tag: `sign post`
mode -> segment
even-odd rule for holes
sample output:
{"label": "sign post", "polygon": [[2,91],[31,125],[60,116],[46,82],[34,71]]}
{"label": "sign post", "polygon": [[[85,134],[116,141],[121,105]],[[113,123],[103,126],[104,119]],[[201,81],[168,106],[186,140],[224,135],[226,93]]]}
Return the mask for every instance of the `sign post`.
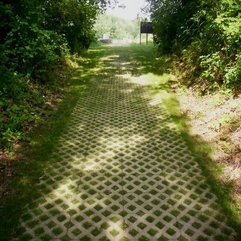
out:
{"label": "sign post", "polygon": [[148,44],[148,34],[153,34],[153,30],[152,23],[150,22],[141,22],[140,27],[140,43],[141,45],[142,39],[141,35],[144,33],[146,33],[146,44]]}

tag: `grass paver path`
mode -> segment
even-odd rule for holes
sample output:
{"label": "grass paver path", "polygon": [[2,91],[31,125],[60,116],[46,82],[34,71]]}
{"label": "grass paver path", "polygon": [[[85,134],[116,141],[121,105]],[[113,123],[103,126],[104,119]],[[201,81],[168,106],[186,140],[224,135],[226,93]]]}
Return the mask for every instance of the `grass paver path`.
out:
{"label": "grass paver path", "polygon": [[219,207],[216,196],[212,192],[202,172],[178,131],[167,110],[160,99],[153,97],[144,80],[152,70],[152,63],[145,64],[145,59],[134,58],[135,54],[129,47],[117,47],[91,51],[106,51],[105,56],[101,58],[97,64],[98,68],[93,69],[91,85],[80,98],[71,116],[70,121],[61,136],[52,157],[51,165],[46,169],[37,186],[41,194],[39,198],[25,206],[21,222],[21,234],[18,240],[61,240],[99,240],[137,241],[153,240],[197,241],[212,240],[235,240],[235,232],[228,226],[226,217]]}

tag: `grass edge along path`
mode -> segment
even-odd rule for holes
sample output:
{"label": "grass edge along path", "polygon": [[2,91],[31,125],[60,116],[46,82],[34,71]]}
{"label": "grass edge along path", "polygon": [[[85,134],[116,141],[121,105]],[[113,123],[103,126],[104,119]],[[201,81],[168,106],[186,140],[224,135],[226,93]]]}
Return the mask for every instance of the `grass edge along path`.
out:
{"label": "grass edge along path", "polygon": [[38,190],[35,189],[33,184],[37,182],[44,170],[44,169],[48,164],[48,160],[57,140],[59,137],[61,132],[69,118],[68,118],[78,99],[78,94],[74,91],[70,91],[61,103],[57,110],[50,119],[39,127],[35,129],[31,135],[31,143],[25,147],[26,149],[24,155],[26,160],[17,162],[15,169],[16,175],[13,180],[10,188],[13,189],[13,195],[8,196],[5,201],[5,205],[0,209],[1,222],[4,222],[0,226],[4,229],[0,231],[1,240],[6,240],[15,234],[16,230],[18,217],[21,215],[21,209],[24,203],[27,203],[38,195]]}
{"label": "grass edge along path", "polygon": [[[158,51],[154,48],[150,51],[151,45],[148,52],[148,45],[145,49],[141,50],[141,47],[135,46],[136,50],[146,55],[147,62],[150,62],[148,71],[155,73],[149,76],[149,86],[154,95],[156,94],[160,96],[164,104],[177,127],[182,137],[195,158],[208,182],[212,191],[217,197],[221,208],[225,215],[228,217],[230,224],[235,230],[238,236],[237,241],[241,239],[241,216],[231,197],[232,185],[223,184],[218,180],[221,173],[220,167],[213,161],[211,157],[212,149],[211,145],[200,138],[200,137],[191,135],[190,128],[190,120],[188,116],[184,114],[182,114],[180,104],[171,87],[174,82],[174,85],[177,79],[172,73],[177,73],[173,70],[172,57],[170,56],[160,56],[156,53],[149,53],[152,51]],[[177,85],[182,89],[182,86]],[[157,70],[158,66],[160,70]],[[178,89],[174,90],[178,92]]]}
{"label": "grass edge along path", "polygon": [[[95,56],[95,51],[91,52],[86,54],[83,57],[75,57],[71,67],[70,69],[66,69],[66,73],[68,80],[66,86],[67,89],[62,100],[57,107],[56,112],[53,112],[50,118],[37,127],[29,134],[30,142],[23,145],[18,151],[18,155],[20,160],[16,163],[14,168],[16,173],[10,185],[10,195],[6,196],[3,201],[3,205],[0,209],[0,241],[11,240],[17,235],[18,220],[22,213],[22,209],[24,205],[32,200],[40,194],[35,188],[35,184],[39,179],[48,165],[51,164],[49,160],[62,131],[65,127],[76,104],[81,95],[85,93],[85,89],[91,84],[91,77],[90,79],[92,69],[96,67],[99,60],[102,54],[102,51],[98,51],[99,55]],[[72,70],[72,74],[68,72]],[[102,50],[106,48],[105,47],[100,49]]]}
{"label": "grass edge along path", "polygon": [[[70,90],[60,105],[57,112],[52,117],[49,121],[40,127],[33,133],[32,140],[35,146],[30,146],[24,154],[27,156],[28,162],[20,162],[18,165],[17,175],[13,182],[13,186],[16,190],[16,194],[8,199],[5,206],[0,211],[0,240],[11,240],[10,233],[14,236],[16,229],[17,221],[24,203],[26,203],[30,200],[35,198],[38,194],[38,190],[34,190],[34,185],[43,172],[45,168],[48,164],[48,160],[60,135],[62,130],[65,126],[74,107],[80,96],[88,86],[90,84],[91,74],[87,72],[98,65],[98,60],[103,52],[101,52],[104,48],[96,48],[100,50],[97,57],[93,50],[91,58],[87,58],[83,68],[78,68],[76,73],[78,76],[73,77],[73,80],[70,86]],[[231,224],[239,235],[239,240],[241,240],[240,222],[239,217],[235,213],[229,194],[229,188],[224,187],[216,181],[217,171],[215,166],[207,154],[210,151],[206,144],[197,140],[189,134],[188,122],[188,118],[180,114],[178,101],[173,94],[168,94],[164,100],[164,103],[177,125],[181,134],[191,150],[194,154],[210,184],[213,191],[217,196],[223,210],[230,220]],[[161,90],[166,89],[169,93],[171,90],[165,84],[161,83]],[[154,66],[156,67],[159,65],[155,63]],[[155,61],[159,61],[158,57]],[[156,92],[161,91],[157,89]],[[144,52],[149,53],[149,51]]]}
{"label": "grass edge along path", "polygon": [[207,143],[197,136],[190,135],[190,124],[189,117],[186,115],[181,113],[180,105],[174,93],[172,93],[171,88],[167,87],[166,91],[170,92],[164,99],[164,104],[169,112],[179,131],[182,137],[186,143],[189,149],[194,155],[195,159],[198,163],[201,168],[204,175],[206,177],[211,189],[218,199],[218,201],[225,215],[227,215],[231,226],[233,227],[238,235],[237,241],[241,239],[241,218],[236,206],[234,204],[231,197],[231,193],[232,185],[226,185],[221,183],[218,179],[221,173],[220,169],[216,163],[212,160],[211,156],[212,150],[212,146],[208,143]]}

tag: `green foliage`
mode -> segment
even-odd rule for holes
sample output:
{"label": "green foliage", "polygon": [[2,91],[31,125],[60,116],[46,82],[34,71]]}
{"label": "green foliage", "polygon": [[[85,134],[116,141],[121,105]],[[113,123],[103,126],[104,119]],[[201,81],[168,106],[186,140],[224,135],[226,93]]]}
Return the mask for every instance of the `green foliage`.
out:
{"label": "green foliage", "polygon": [[165,53],[173,53],[178,55],[190,71],[194,71],[190,75],[202,80],[208,80],[211,86],[215,84],[224,84],[230,87],[240,85],[240,70],[241,38],[241,6],[239,1],[235,0],[220,0],[222,1],[202,0],[188,1],[180,0],[176,1],[172,0],[159,0],[157,1],[149,0],[155,32],[155,39],[161,51]]}
{"label": "green foliage", "polygon": [[197,7],[197,0],[196,2],[188,0],[188,1],[179,0],[175,1],[171,0],[147,0],[150,4],[150,10],[152,14],[152,18],[155,35],[155,40],[158,45],[160,50],[164,53],[171,53],[175,46],[177,36],[181,35],[180,40],[182,39],[183,44],[188,42],[190,37],[190,33],[193,27],[193,23],[191,19]]}
{"label": "green foliage", "polygon": [[112,39],[125,39],[123,38],[136,39],[139,35],[139,24],[138,20],[135,20],[131,21],[112,16],[104,14],[102,14],[98,16],[95,26],[96,34],[96,36],[98,39],[103,37],[103,33],[104,34],[108,33]]}
{"label": "green foliage", "polygon": [[[35,77],[36,72],[45,70],[47,66],[58,62],[65,52],[67,51],[65,42],[63,38],[52,31],[40,29],[38,25],[34,24],[30,24],[26,21],[17,17],[16,16],[17,23],[9,33],[6,38],[5,42],[2,47],[3,51],[3,57],[2,64],[10,69],[12,69],[24,74],[29,74],[33,77]],[[8,61],[11,59],[11,62]]]}
{"label": "green foliage", "polygon": [[110,0],[62,0],[58,1],[52,0],[22,0],[16,1],[4,0],[0,2],[0,53],[1,51],[0,63],[0,148],[11,148],[12,144],[15,140],[23,139],[30,126],[34,126],[39,120],[39,115],[35,110],[42,108],[44,103],[43,95],[53,83],[53,74],[55,67],[61,63],[70,52],[79,54],[89,46],[94,37],[93,27],[98,13],[104,9],[107,3],[114,2]]}
{"label": "green foliage", "polygon": [[95,22],[96,17],[100,9],[97,4],[91,4],[85,1],[67,0],[69,1],[63,0],[55,2],[49,0],[45,4],[45,8],[49,17],[46,23],[47,28],[54,30],[59,34],[65,37],[72,53],[80,53],[84,48],[88,48],[91,42],[94,38],[93,26]]}
{"label": "green foliage", "polygon": [[241,55],[240,53],[237,57],[237,60],[232,67],[228,67],[226,68],[226,72],[224,76],[226,84],[231,84],[240,85],[241,79]]}
{"label": "green foliage", "polygon": [[39,117],[36,113],[36,108],[41,106],[44,102],[42,92],[38,90],[35,85],[35,88],[26,81],[26,78],[21,77],[20,75],[15,72],[12,72],[5,68],[1,67],[0,70],[1,77],[0,88],[0,148],[3,147],[11,149],[13,141],[24,139],[26,134],[24,134],[30,127],[35,125],[39,121]]}

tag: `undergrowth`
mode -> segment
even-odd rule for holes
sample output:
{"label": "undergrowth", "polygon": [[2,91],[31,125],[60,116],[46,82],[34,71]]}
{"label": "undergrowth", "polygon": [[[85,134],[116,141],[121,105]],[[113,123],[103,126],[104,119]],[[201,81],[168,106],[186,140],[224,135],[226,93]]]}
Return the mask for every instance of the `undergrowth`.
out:
{"label": "undergrowth", "polygon": [[[32,99],[31,103],[27,102],[20,102],[24,108],[30,108],[35,114],[37,120],[21,123],[19,131],[22,131],[24,139],[20,140],[18,145],[13,145],[13,139],[9,139],[9,146],[14,146],[11,152],[13,156],[8,157],[7,162],[13,162],[14,173],[10,176],[5,173],[5,178],[10,180],[7,186],[1,186],[2,191],[6,191],[6,193],[1,193],[0,212],[0,240],[12,240],[17,234],[17,230],[19,218],[23,211],[24,205],[38,196],[39,192],[35,185],[39,180],[45,169],[50,165],[50,157],[62,132],[65,127],[78,100],[88,87],[91,82],[92,69],[98,62],[99,57],[94,52],[92,58],[72,56],[66,60],[66,63],[61,65],[56,68],[56,74],[53,78],[53,84],[48,88],[37,88],[39,85],[33,85],[33,92],[28,93]],[[24,113],[19,112],[22,117]],[[103,53],[100,50],[100,55]]]}
{"label": "undergrowth", "polygon": [[232,89],[240,88],[241,80],[241,51],[240,46],[241,40],[240,36],[241,30],[241,20],[240,16],[241,6],[239,1],[235,0],[222,0],[218,1],[206,0],[179,1],[147,0],[150,4],[151,17],[153,24],[155,41],[159,48],[159,52],[173,54],[177,57],[177,66],[181,72],[185,74],[183,83],[187,82],[187,85],[197,84],[204,94],[211,90],[216,90],[221,87]]}
{"label": "undergrowth", "polygon": [[67,83],[67,78],[66,71],[68,67],[66,63],[62,62],[55,66],[50,73],[51,77],[51,81],[44,85],[25,76],[26,77],[16,74],[11,74],[7,70],[3,76],[5,80],[1,87],[2,91],[0,93],[1,97],[0,106],[0,149],[4,152],[11,152],[14,150],[14,146],[20,141],[27,141],[29,132],[35,127],[42,123],[55,106],[56,102],[60,99],[64,91],[64,87]]}

